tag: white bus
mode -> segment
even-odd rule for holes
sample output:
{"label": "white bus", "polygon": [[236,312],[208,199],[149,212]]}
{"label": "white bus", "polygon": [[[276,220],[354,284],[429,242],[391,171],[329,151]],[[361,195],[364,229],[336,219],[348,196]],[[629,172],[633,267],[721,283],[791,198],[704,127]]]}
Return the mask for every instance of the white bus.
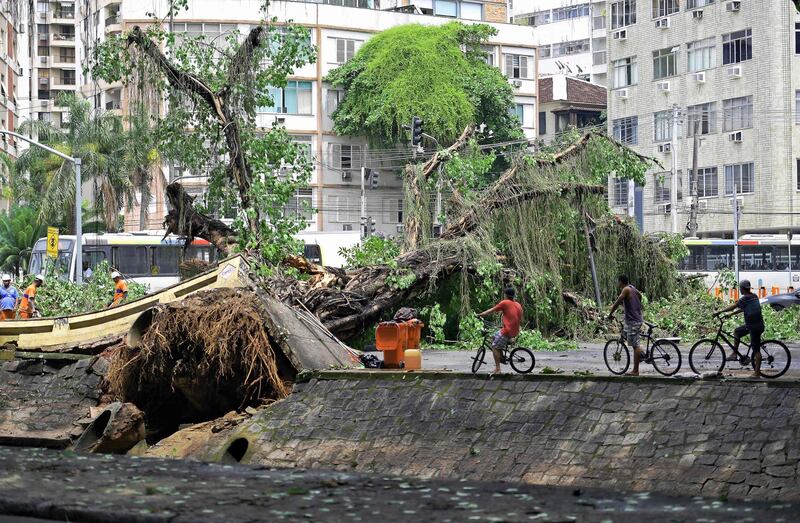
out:
{"label": "white bus", "polygon": [[[82,251],[83,261],[94,271],[96,266],[104,261],[124,275],[127,279],[147,285],[152,293],[179,282],[180,278],[179,265],[183,260],[196,259],[211,263],[218,259],[217,250],[207,240],[195,239],[184,253],[184,239],[173,236],[163,239],[163,232],[153,231],[149,232],[135,233],[82,234]],[[59,276],[72,281],[76,280],[76,271],[81,270],[76,264],[76,243],[75,236],[61,236],[59,240],[58,255],[54,262],[55,270]],[[46,238],[41,238],[35,243],[31,256],[29,272],[34,274],[44,271],[49,260],[46,251]]]}
{"label": "white bus", "polygon": [[[780,293],[789,292],[790,288],[795,289],[800,286],[800,237],[793,238],[790,246],[787,236],[783,234],[753,234],[742,236],[739,240],[739,279],[749,279],[754,289],[764,289],[768,295],[775,290]],[[718,278],[719,273],[724,267],[734,271],[734,239],[685,239],[684,242],[690,253],[679,265],[679,271],[688,274],[703,274],[708,288],[719,287]]]}

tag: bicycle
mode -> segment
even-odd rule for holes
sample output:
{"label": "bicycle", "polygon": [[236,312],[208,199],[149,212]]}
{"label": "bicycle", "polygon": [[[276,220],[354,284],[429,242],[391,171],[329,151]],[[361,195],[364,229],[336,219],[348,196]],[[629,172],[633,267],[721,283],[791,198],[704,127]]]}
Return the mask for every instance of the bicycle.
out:
{"label": "bicycle", "polygon": [[[535,358],[532,351],[529,348],[516,346],[516,338],[513,338],[502,350],[502,363],[509,363],[515,372],[522,374],[530,373],[535,368]],[[487,350],[491,351],[493,335],[497,328],[492,326],[490,322],[484,321],[484,325],[482,333],[483,339],[483,343],[478,349],[476,354],[473,358],[472,369],[472,373],[477,373],[480,368],[485,362]]]}
{"label": "bicycle", "polygon": [[[740,364],[745,367],[753,363],[751,355],[754,352],[751,345],[740,340],[740,344],[746,346],[748,350],[744,354],[734,350],[733,334],[724,330],[725,318],[719,318],[719,327],[714,339],[708,338],[702,339],[695,343],[689,354],[689,361],[692,371],[699,375],[705,372],[722,372],[726,364],[726,354],[720,342],[721,339],[736,355]],[[761,354],[762,358],[760,374],[766,378],[771,379],[780,377],[789,369],[791,361],[791,354],[785,344],[778,340],[763,340],[761,344]]]}
{"label": "bicycle", "polygon": [[[673,376],[679,371],[682,363],[682,357],[677,342],[680,338],[654,338],[653,333],[657,325],[648,322],[644,322],[648,330],[639,336],[647,340],[647,344],[642,356],[642,363],[652,364],[656,371],[665,376]],[[628,371],[631,361],[631,357],[624,329],[621,329],[619,338],[609,340],[604,347],[604,358],[606,366],[612,374],[621,375]]]}

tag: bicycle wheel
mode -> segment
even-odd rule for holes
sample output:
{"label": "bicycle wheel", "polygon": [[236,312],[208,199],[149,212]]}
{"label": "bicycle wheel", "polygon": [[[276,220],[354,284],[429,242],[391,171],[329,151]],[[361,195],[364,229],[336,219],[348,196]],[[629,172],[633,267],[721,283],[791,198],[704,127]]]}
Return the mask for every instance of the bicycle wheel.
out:
{"label": "bicycle wheel", "polygon": [[604,351],[604,358],[606,366],[612,374],[621,375],[627,371],[630,364],[630,352],[627,346],[618,340],[609,340],[605,346]]}
{"label": "bicycle wheel", "polygon": [[530,349],[523,347],[517,347],[510,352],[509,358],[509,362],[511,366],[517,373],[524,374],[530,373],[533,369],[535,365],[535,357]]}
{"label": "bicycle wheel", "polygon": [[478,371],[485,361],[486,349],[483,345],[478,350],[475,356],[473,356],[472,369],[472,373],[477,373]]}
{"label": "bicycle wheel", "polygon": [[776,340],[768,340],[761,343],[761,349],[762,360],[761,365],[761,375],[766,378],[772,379],[780,377],[789,369],[791,361],[791,353],[783,342]]}
{"label": "bicycle wheel", "polygon": [[713,340],[707,339],[702,339],[695,343],[691,349],[689,355],[689,361],[692,371],[699,375],[708,372],[722,372],[725,366],[726,360],[725,353],[721,345]]}
{"label": "bicycle wheel", "polygon": [[673,376],[680,370],[682,362],[682,357],[678,346],[674,342],[667,340],[658,340],[653,344],[651,356],[653,365],[657,372],[665,376]]}

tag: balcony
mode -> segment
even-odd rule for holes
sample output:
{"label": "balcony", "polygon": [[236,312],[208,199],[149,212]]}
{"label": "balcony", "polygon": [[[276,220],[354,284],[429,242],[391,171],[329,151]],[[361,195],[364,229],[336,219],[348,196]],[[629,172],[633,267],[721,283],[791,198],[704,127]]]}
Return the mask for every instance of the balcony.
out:
{"label": "balcony", "polygon": [[75,47],[75,33],[53,33],[51,46],[71,47]]}
{"label": "balcony", "polygon": [[59,78],[53,78],[51,86],[54,89],[72,91],[76,90],[76,77],[61,77]]}
{"label": "balcony", "polygon": [[63,23],[67,24],[74,23],[75,13],[73,9],[59,9],[52,12],[52,18],[48,21],[51,23]]}
{"label": "balcony", "polygon": [[54,54],[50,59],[50,67],[63,68],[72,69],[76,67],[75,59],[75,55],[66,55]]}
{"label": "balcony", "polygon": [[121,28],[122,18],[118,11],[108,16],[105,20],[105,28],[107,33],[112,33],[121,32],[122,26]]}

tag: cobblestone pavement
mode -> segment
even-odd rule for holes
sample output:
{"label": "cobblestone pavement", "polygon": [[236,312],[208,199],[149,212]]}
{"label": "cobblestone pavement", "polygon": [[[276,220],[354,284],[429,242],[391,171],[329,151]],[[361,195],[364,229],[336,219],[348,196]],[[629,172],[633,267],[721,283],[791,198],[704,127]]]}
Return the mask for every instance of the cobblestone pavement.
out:
{"label": "cobblestone pavement", "polygon": [[[540,373],[545,367],[568,374],[575,372],[590,372],[597,375],[611,375],[603,361],[603,344],[591,343],[584,343],[576,350],[557,352],[549,352],[541,351],[535,352],[536,364],[533,373]],[[452,370],[462,372],[470,372],[474,351],[423,350],[423,368],[430,370]],[[800,347],[796,345],[789,345],[792,358],[790,369],[783,378],[800,378]],[[724,371],[725,376],[747,376],[752,373],[752,368],[743,368],[737,363],[728,362]],[[679,375],[693,375],[687,359],[691,345],[681,345],[682,363]],[[642,364],[640,370],[642,375],[658,375],[652,365]],[[491,355],[487,355],[487,362],[479,371],[486,374],[494,369]],[[502,366],[503,372],[514,372],[507,366]],[[380,352],[374,353],[380,357]]]}
{"label": "cobblestone pavement", "polygon": [[656,521],[753,522],[758,521],[785,522],[795,521],[799,505],[720,501],[697,498],[680,498],[644,493],[630,495],[601,489],[576,489],[491,482],[427,481],[374,475],[325,472],[271,470],[240,465],[219,465],[185,461],[93,455],[78,455],[51,450],[0,448],[0,514],[44,518],[54,521],[108,523],[305,521],[458,522],[514,522],[521,521],[558,522],[585,521],[622,522]]}

